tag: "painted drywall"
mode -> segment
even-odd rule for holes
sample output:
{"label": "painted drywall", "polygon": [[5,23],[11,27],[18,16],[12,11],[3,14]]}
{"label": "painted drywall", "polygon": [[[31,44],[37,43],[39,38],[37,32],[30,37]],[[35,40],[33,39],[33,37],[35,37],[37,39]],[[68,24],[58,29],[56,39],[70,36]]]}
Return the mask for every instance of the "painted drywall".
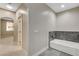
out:
{"label": "painted drywall", "polygon": [[54,12],[46,5],[41,3],[40,5],[40,3],[38,4],[34,3],[36,4],[32,3],[34,4],[30,3],[32,4],[27,4],[27,5],[29,9],[29,55],[35,55],[41,52],[41,50],[42,50],[48,47],[49,35],[49,31],[54,31],[55,29],[55,23],[56,17]]}
{"label": "painted drywall", "polygon": [[[21,28],[18,28],[20,22],[19,21],[18,17],[22,15],[22,33],[21,31],[22,35],[22,49],[24,50],[20,51],[19,50],[20,55],[27,55],[28,51],[27,52],[28,48],[28,10],[26,5],[25,4],[21,4],[21,5],[17,11],[16,10],[16,14],[15,27],[15,31],[16,31],[15,35],[16,37],[14,38],[18,39],[17,42],[17,44],[19,39],[18,38],[18,34],[20,34],[18,30]],[[16,52],[15,55],[18,55]],[[20,38],[20,37],[19,36],[19,38]]]}
{"label": "painted drywall", "polygon": [[0,39],[1,37],[1,18],[4,17],[8,17],[13,19],[14,21],[15,17],[15,13],[7,10],[3,9],[0,8]]}
{"label": "painted drywall", "polygon": [[1,40],[3,38],[14,37],[14,31],[7,31],[6,28],[7,24],[5,23],[10,22],[14,23],[11,21],[1,20]]}
{"label": "painted drywall", "polygon": [[56,25],[56,31],[79,31],[79,7],[78,7],[76,8],[75,8],[65,11],[62,12],[57,14]]}
{"label": "painted drywall", "polygon": [[15,19],[15,13],[7,10],[3,9],[0,8],[0,18],[4,17],[8,17],[14,19]]}

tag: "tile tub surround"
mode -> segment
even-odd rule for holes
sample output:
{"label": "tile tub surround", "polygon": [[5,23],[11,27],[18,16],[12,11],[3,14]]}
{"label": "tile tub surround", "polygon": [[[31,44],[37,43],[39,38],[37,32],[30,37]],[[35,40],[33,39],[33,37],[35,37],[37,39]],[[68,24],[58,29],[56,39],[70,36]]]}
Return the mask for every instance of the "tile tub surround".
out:
{"label": "tile tub surround", "polygon": [[49,31],[49,41],[50,41],[56,38],[56,34],[55,31],[51,31],[50,33]]}
{"label": "tile tub surround", "polygon": [[49,39],[50,41],[54,39],[57,39],[70,41],[79,43],[79,32],[75,32],[67,31],[52,31],[50,32],[49,33]]}

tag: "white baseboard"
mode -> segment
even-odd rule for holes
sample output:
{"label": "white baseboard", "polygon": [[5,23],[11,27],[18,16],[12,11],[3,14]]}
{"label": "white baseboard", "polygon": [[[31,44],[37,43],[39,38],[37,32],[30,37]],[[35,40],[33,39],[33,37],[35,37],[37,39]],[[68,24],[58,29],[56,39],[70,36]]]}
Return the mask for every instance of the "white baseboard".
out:
{"label": "white baseboard", "polygon": [[31,56],[38,56],[43,52],[49,48],[47,47],[46,47],[42,49],[33,55]]}

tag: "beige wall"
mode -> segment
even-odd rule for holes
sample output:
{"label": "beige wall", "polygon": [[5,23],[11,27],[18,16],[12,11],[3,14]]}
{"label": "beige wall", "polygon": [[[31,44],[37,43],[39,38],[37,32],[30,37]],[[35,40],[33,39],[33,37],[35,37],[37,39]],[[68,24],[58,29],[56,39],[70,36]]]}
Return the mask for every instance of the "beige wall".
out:
{"label": "beige wall", "polygon": [[56,25],[56,30],[61,31],[79,31],[79,7],[77,8],[75,8],[65,11],[62,12],[57,14]]}
{"label": "beige wall", "polygon": [[54,31],[55,29],[55,23],[56,17],[54,12],[49,8],[48,7],[48,6],[44,4],[39,4],[41,3],[37,4],[39,3],[35,4],[27,4],[27,5],[29,9],[29,55],[36,55],[37,54],[42,50],[46,49],[48,47],[49,35],[49,31]]}
{"label": "beige wall", "polygon": [[0,38],[1,36],[1,18],[4,17],[8,17],[13,19],[14,21],[15,19],[15,13],[7,10],[1,9],[0,10]]}
{"label": "beige wall", "polygon": [[[16,16],[15,25],[16,29],[15,27],[16,31],[16,34],[15,32],[16,38],[18,34],[19,36],[19,34],[18,30],[21,29],[21,28],[18,28],[19,24],[19,19],[17,18],[21,15],[22,15],[22,42],[23,54],[21,55],[27,55],[28,51],[28,40],[27,42],[28,38],[28,10],[25,4],[22,4],[16,12]],[[21,13],[23,12],[20,10],[22,10],[26,13]],[[18,37],[17,39],[19,40]]]}
{"label": "beige wall", "polygon": [[15,19],[15,13],[7,10],[1,9],[0,10],[0,18],[3,17],[9,17],[13,19]]}
{"label": "beige wall", "polygon": [[4,38],[10,37],[14,37],[14,31],[6,31],[6,23],[9,22],[11,21],[9,21],[1,20],[1,39]]}

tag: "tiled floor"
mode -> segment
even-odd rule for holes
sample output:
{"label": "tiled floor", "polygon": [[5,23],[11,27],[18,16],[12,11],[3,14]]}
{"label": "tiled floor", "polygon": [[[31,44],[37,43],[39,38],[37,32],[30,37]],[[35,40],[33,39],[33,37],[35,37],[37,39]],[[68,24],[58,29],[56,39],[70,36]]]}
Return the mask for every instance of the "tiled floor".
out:
{"label": "tiled floor", "polygon": [[13,45],[14,43],[13,39],[14,41],[14,37],[12,36],[4,38],[2,38],[0,40],[0,44],[7,45]]}
{"label": "tiled floor", "polygon": [[71,55],[57,50],[52,48],[47,49],[45,52],[44,52],[39,55],[40,56],[71,56]]}

